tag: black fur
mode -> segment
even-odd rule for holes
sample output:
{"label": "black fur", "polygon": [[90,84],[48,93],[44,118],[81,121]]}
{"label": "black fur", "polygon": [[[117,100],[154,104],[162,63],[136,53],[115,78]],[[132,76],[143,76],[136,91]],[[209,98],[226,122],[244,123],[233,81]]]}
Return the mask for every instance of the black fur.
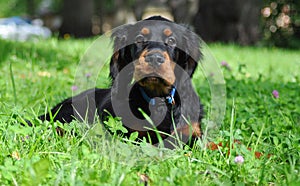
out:
{"label": "black fur", "polygon": [[[94,89],[88,90],[74,97],[69,98],[60,103],[51,110],[52,115],[54,115],[54,121],[59,121],[63,123],[68,123],[75,119],[84,120],[93,123],[97,115],[103,123],[107,118],[107,113],[103,111],[106,110],[113,116],[121,117],[124,125],[128,129],[129,133],[124,135],[129,136],[133,131],[139,131],[139,139],[145,138],[154,144],[158,142],[157,134],[153,131],[144,129],[144,126],[151,127],[142,114],[139,109],[143,110],[146,114],[151,116],[157,129],[167,134],[173,135],[175,130],[183,136],[194,139],[201,136],[201,132],[186,132],[188,125],[186,119],[200,129],[200,122],[203,116],[203,110],[199,99],[192,86],[191,79],[199,61],[201,57],[199,38],[187,28],[172,22],[159,16],[155,16],[145,20],[132,25],[126,25],[114,30],[112,37],[114,44],[114,52],[110,62],[110,73],[109,75],[112,80],[112,88],[106,89]],[[144,50],[151,50],[151,46],[167,53],[170,57],[178,66],[174,69],[176,76],[176,80],[175,85],[177,90],[174,96],[175,104],[168,104],[165,100],[166,95],[159,94],[152,90],[142,87],[150,97],[156,97],[156,103],[153,107],[144,98],[140,89],[141,85],[137,82],[131,84],[135,68],[132,62],[138,59]],[[166,45],[165,40],[160,40],[161,36],[154,30],[166,26],[171,29],[177,42],[176,47]],[[136,36],[142,27],[149,27],[151,37],[156,40],[146,41],[141,44],[135,42]],[[125,67],[128,67],[130,73],[128,73],[120,78],[117,77]],[[50,120],[50,113],[39,117],[40,120]],[[189,77],[184,77],[180,67],[186,71]],[[163,117],[163,121],[156,121],[158,117]],[[167,138],[167,135],[161,134],[162,139]],[[153,21],[158,21],[155,26],[151,25]],[[131,112],[128,112],[126,105],[129,105]],[[165,116],[158,116],[165,112]],[[174,121],[176,129],[172,126]],[[118,113],[114,108],[119,108]],[[140,123],[141,119],[145,122]],[[150,25],[148,21],[152,21]],[[179,92],[178,90],[185,90]]]}

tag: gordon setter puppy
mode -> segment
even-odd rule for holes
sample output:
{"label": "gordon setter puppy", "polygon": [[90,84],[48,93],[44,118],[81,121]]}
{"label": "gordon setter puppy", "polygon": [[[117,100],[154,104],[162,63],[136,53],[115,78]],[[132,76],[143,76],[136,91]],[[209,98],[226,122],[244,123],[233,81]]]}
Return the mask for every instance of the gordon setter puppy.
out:
{"label": "gordon setter puppy", "polygon": [[[159,16],[154,16],[136,23],[136,24],[125,25],[114,30],[111,37],[113,42],[114,53],[111,57],[110,64],[110,73],[109,75],[112,80],[112,84],[111,88],[105,89],[94,89],[88,90],[76,96],[67,99],[60,103],[51,110],[53,120],[65,123],[71,122],[74,119],[84,120],[90,123],[95,122],[95,118],[100,120],[103,124],[107,120],[109,115],[116,117],[120,117],[124,126],[128,131],[124,136],[128,136],[133,132],[138,131],[138,139],[144,138],[153,144],[157,144],[160,138],[163,140],[165,145],[170,148],[175,141],[172,137],[176,136],[186,143],[201,136],[201,129],[200,124],[203,114],[203,110],[199,98],[193,88],[191,81],[194,72],[197,66],[197,62],[201,59],[200,42],[199,37],[186,27],[178,24]],[[50,120],[50,113],[38,117],[42,120]]]}

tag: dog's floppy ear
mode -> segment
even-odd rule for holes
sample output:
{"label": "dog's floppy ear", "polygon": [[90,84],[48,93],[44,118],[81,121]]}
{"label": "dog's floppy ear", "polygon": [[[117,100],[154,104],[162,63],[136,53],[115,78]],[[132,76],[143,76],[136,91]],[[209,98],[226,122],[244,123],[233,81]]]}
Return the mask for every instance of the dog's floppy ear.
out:
{"label": "dog's floppy ear", "polygon": [[[132,27],[132,25],[124,25],[124,26],[116,28],[112,33],[111,37],[113,41],[114,52],[111,58],[110,63],[110,71],[109,75],[112,81],[113,88],[112,93],[119,99],[125,99],[126,93],[127,92],[129,91],[129,87],[133,77],[133,63],[131,63],[133,60],[132,54],[133,46],[132,41],[129,37],[130,30]],[[124,73],[120,73],[121,71],[126,65],[126,72]]]}
{"label": "dog's floppy ear", "polygon": [[127,64],[128,59],[126,60],[125,58],[129,56],[126,56],[126,50],[128,43],[128,34],[129,30],[132,25],[124,25],[122,26],[117,28],[112,31],[111,40],[112,38],[113,44],[113,54],[110,61],[110,70],[109,77],[114,81],[116,77],[122,68],[124,68]]}
{"label": "dog's floppy ear", "polygon": [[195,71],[199,61],[202,59],[202,54],[200,50],[201,48],[200,43],[201,45],[200,40],[198,36],[189,29],[187,27],[184,33],[185,33],[183,38],[184,40],[184,51],[187,56],[186,55],[186,60],[185,69],[188,74],[192,77],[194,72]]}

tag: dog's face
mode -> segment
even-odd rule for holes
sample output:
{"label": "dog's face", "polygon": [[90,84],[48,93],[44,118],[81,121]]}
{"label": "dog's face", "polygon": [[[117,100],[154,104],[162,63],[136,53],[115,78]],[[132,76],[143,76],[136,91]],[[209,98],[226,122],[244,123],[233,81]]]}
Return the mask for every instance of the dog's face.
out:
{"label": "dog's face", "polygon": [[169,93],[178,78],[180,78],[176,72],[176,68],[182,68],[191,78],[193,74],[201,55],[199,48],[199,38],[187,28],[160,17],[151,17],[153,18],[141,21],[133,25],[127,25],[117,30],[113,33],[114,43],[114,54],[111,60],[110,69],[110,75],[113,81],[114,81],[118,73],[126,66],[130,64],[132,65],[132,73],[128,73],[128,84],[133,80],[145,89],[150,96],[163,96]]}

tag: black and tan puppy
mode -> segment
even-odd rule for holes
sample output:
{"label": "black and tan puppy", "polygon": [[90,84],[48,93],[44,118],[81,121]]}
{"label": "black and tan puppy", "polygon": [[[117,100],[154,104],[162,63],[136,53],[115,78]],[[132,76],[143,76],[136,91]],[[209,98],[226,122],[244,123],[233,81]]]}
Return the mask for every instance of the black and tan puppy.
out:
{"label": "black and tan puppy", "polygon": [[[203,111],[199,99],[192,86],[191,79],[201,57],[200,46],[200,42],[197,36],[186,27],[177,24],[159,16],[155,16],[131,25],[127,25],[120,27],[113,31],[112,36],[112,40],[114,44],[114,52],[111,58],[109,75],[112,80],[112,86],[108,89],[94,89],[88,90],[74,97],[69,98],[60,103],[51,110],[54,120],[64,123],[70,122],[74,119],[85,120],[91,123],[98,117],[102,122],[107,120],[107,112],[114,116],[120,117],[124,126],[128,129],[129,133],[124,135],[130,135],[132,132],[139,131],[139,139],[145,138],[155,144],[158,142],[157,132],[153,131],[154,127],[159,132],[162,139],[170,139],[170,135],[179,135],[184,142],[201,136],[201,131],[200,122],[203,115]],[[50,115],[46,114],[39,117],[42,120],[50,120]],[[145,119],[145,115],[149,116],[151,120]]]}

